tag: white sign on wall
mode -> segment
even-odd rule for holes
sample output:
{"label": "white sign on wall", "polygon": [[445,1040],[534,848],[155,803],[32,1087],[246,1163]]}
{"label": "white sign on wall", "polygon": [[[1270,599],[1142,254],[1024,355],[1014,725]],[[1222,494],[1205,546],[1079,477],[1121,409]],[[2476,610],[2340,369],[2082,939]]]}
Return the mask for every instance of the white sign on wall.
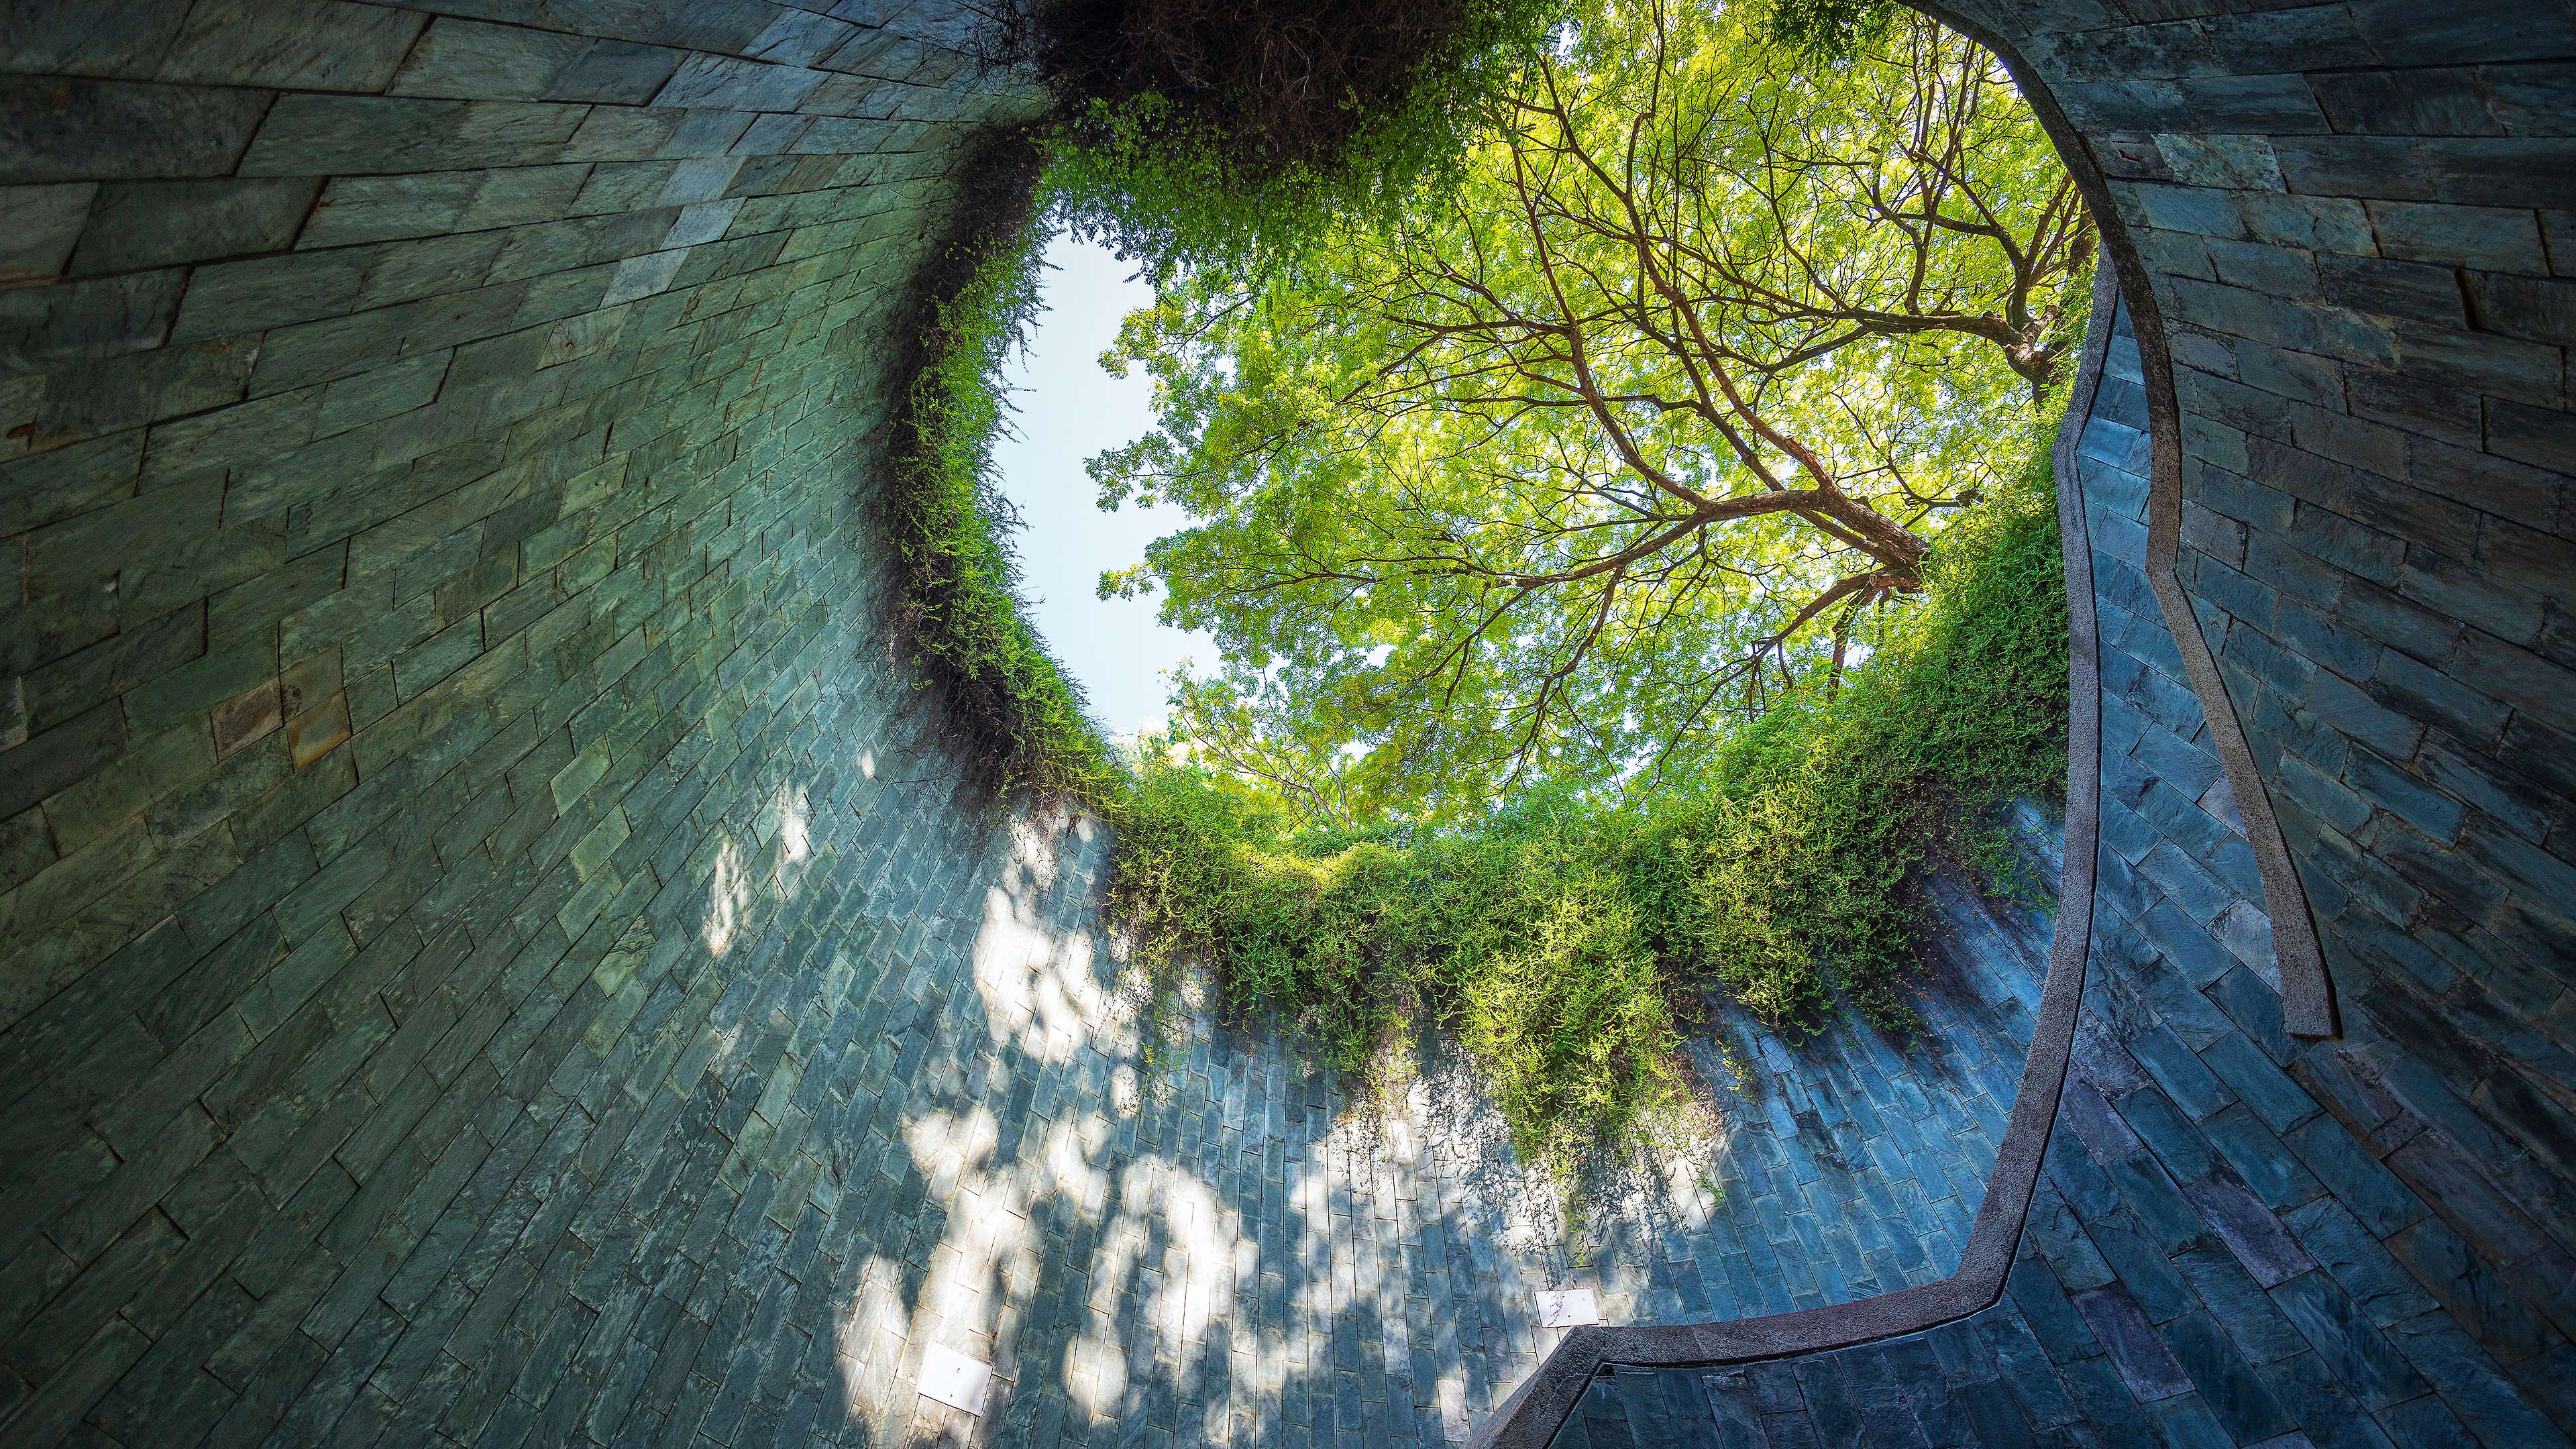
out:
{"label": "white sign on wall", "polygon": [[1535,1294],[1539,1326],[1551,1328],[1596,1325],[1602,1322],[1596,1290],[1589,1288],[1539,1289]]}
{"label": "white sign on wall", "polygon": [[991,1364],[969,1358],[953,1350],[934,1344],[926,1349],[919,1382],[920,1394],[969,1414],[982,1415],[988,1400],[993,1372]]}

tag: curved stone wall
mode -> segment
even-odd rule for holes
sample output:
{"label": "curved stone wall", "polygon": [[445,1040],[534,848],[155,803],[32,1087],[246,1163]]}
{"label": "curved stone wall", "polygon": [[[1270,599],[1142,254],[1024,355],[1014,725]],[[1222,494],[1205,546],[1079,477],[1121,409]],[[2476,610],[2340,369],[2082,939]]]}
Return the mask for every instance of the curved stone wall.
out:
{"label": "curved stone wall", "polygon": [[[1658,1342],[1605,1344],[1609,1372],[1577,1383],[1562,1424],[1537,1411],[1495,1425],[1493,1440],[1601,1449],[1687,1444],[2039,1444],[2058,1434],[2201,1444],[2559,1445],[2571,1406],[2549,1367],[2567,1352],[2537,1290],[2521,1305],[2493,1279],[2466,1293],[2440,1273],[2471,1253],[2424,1198],[2387,1173],[2282,1066],[2302,1060],[2269,983],[2255,871],[2183,659],[2149,589],[2149,421],[2140,351],[2125,308],[2103,296],[2107,326],[2086,358],[2100,385],[2081,389],[2060,457],[2060,494],[2078,506],[2098,628],[2080,629],[2077,647],[2099,659],[2101,852],[2082,999],[2045,1163],[2008,1268],[1976,1310],[1819,1352],[1706,1354]],[[2169,882],[2191,860],[2221,884],[2222,948],[2190,920],[2194,900]]]}
{"label": "curved stone wall", "polygon": [[[982,132],[1031,106],[959,55],[973,12],[946,2],[121,0],[16,6],[0,22],[0,1293],[0,1433],[14,1442],[784,1442],[1168,1433],[1183,1441],[1456,1436],[1542,1349],[1460,1205],[1328,1149],[1325,1092],[1241,1044],[1192,1062],[1181,1093],[1130,1113],[1087,911],[1100,843],[979,808],[886,652],[866,512],[895,314]],[[1701,1396],[1722,1436],[1790,1414],[1888,1443],[2136,1433],[2252,1444],[2285,1417],[2315,1443],[2558,1443],[2576,1312],[2576,1062],[2566,1047],[2576,528],[2566,346],[2576,338],[2576,20],[2563,0],[2368,1],[2250,9],[2219,0],[1984,0],[1962,16],[2008,45],[2093,186],[2134,312],[2150,526],[2218,669],[2196,702],[2239,723],[2332,972],[2342,1037],[2308,1044],[2286,1032],[2225,809],[2149,641],[2136,645],[2139,778],[2105,786],[2096,866],[2120,928],[2094,932],[2091,1017],[2007,1304],[1928,1336],[1655,1392]],[[981,1430],[914,1390],[933,1346],[995,1362],[1002,1385]],[[1692,1306],[1666,1265],[1629,1302],[1642,1317]]]}
{"label": "curved stone wall", "polygon": [[[2567,832],[2576,711],[2576,525],[2566,479],[2576,460],[2566,364],[2576,297],[2576,181],[2576,14],[2563,4],[2388,4],[2182,14],[2043,5],[1977,7],[1979,19],[2010,37],[2076,130],[2117,214],[2124,280],[2139,299],[2150,401],[2164,413],[2156,468],[2170,479],[2174,563],[2278,815],[2333,973],[2344,1041],[2300,1054],[2301,1079],[2430,1197],[2456,1203],[2463,1224],[2524,1215],[2555,1243],[2573,1242],[2576,1177],[2563,997],[2576,929],[2576,839]],[[2519,1234],[2484,1241],[2496,1268],[2565,1277],[2566,1256]],[[2418,1157],[2477,1164],[2466,1176],[2407,1165]]]}
{"label": "curved stone wall", "polygon": [[[2102,595],[2102,904],[2147,908],[2095,926],[2085,1004],[2100,1037],[2135,1059],[2092,1085],[2080,1045],[2006,1298],[1978,1315],[1886,1305],[1885,1333],[1946,1322],[1929,1336],[1787,1359],[1760,1373],[1604,1380],[1564,1434],[1653,1444],[1658,1434],[1818,1434],[1896,1443],[1972,1432],[1979,1442],[2154,1428],[2192,1442],[2558,1443],[2576,1415],[2568,1400],[2570,1103],[2561,993],[2576,952],[2566,741],[2576,698],[2565,619],[2576,594],[2576,519],[2569,514],[2567,207],[2576,199],[2576,20],[2565,5],[2020,3],[1960,5],[1957,18],[2005,48],[2095,203],[2135,319],[2145,513],[2143,575],[2171,629],[2163,660],[2122,687],[2116,570]],[[1592,1363],[1716,1362],[1870,1337],[1785,1322],[1684,1341],[1609,1336],[1550,1368],[1560,1381]],[[2165,725],[2189,684],[2210,728],[2169,736],[2128,790],[2113,776],[2121,697]],[[1501,1440],[1543,1443],[1582,1386],[1561,1381],[1505,1428]],[[2171,788],[2226,769],[2244,820]],[[2258,879],[2272,929],[2229,914]],[[2297,967],[2312,924],[2332,990]],[[1927,1343],[1940,1348],[1940,1377],[1910,1377]],[[2106,974],[2134,983],[2133,1000],[2103,999]],[[2267,862],[2267,815],[2288,849]]]}
{"label": "curved stone wall", "polygon": [[962,982],[947,969],[1004,859],[888,657],[865,507],[887,396],[888,328],[979,133],[1030,103],[977,77],[955,49],[969,13],[943,4],[810,10],[759,1],[384,7],[324,0],[15,5],[0,31],[0,1167],[0,1438],[93,1442],[639,1442],[678,1420],[782,1443],[834,1381],[827,1292],[923,1272],[937,1232],[852,1253],[835,1188],[866,1180],[917,1214],[923,1177],[859,1162],[887,1080],[911,1081]]}

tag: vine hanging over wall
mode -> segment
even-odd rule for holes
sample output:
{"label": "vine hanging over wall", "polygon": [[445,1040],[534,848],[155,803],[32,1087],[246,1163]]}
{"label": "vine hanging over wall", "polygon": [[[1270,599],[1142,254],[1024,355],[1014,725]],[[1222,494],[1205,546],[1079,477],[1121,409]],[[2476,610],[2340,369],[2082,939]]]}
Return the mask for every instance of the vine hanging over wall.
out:
{"label": "vine hanging over wall", "polygon": [[952,732],[972,770],[998,795],[1021,789],[1099,807],[1118,791],[1117,771],[1080,690],[1050,655],[1028,617],[1010,537],[1017,516],[993,477],[993,450],[1008,420],[1002,367],[1038,313],[1038,254],[1047,234],[1039,198],[1042,155],[1025,132],[998,137],[967,171],[956,233],[936,251],[919,279],[891,433],[891,471],[883,505],[885,530],[896,564],[896,623],[926,686],[941,694]]}

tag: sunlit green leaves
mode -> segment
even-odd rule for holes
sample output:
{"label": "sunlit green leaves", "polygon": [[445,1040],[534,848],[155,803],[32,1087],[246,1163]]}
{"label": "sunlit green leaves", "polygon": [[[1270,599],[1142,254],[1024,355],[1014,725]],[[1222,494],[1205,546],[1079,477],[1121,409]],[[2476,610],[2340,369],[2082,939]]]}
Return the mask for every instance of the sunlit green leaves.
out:
{"label": "sunlit green leaves", "polygon": [[1992,448],[2027,416],[2030,368],[2044,369],[2082,218],[2045,142],[1991,60],[1926,22],[1896,28],[1883,55],[1848,65],[1798,67],[1730,15],[1610,4],[1532,67],[1497,136],[1470,155],[1458,187],[1331,233],[1330,243],[1256,285],[1211,269],[1170,277],[1156,306],[1131,318],[1109,360],[1153,377],[1163,430],[1093,462],[1104,504],[1169,500],[1196,520],[1102,582],[1105,592],[1162,592],[1168,622],[1217,634],[1226,663],[1181,692],[1182,719],[1303,799],[1436,819],[1474,817],[1507,792],[1553,778],[1603,783],[1671,771],[1799,680],[1828,675],[1839,636],[1870,642],[1887,629],[1949,513],[1992,488]]}

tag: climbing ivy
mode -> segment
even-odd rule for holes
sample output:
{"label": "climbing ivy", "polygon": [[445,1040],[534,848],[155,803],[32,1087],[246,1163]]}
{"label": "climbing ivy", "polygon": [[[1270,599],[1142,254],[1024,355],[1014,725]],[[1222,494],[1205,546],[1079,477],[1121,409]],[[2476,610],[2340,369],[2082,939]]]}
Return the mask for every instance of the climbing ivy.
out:
{"label": "climbing ivy", "polygon": [[972,768],[999,794],[1025,787],[1045,795],[1100,806],[1122,791],[1121,781],[1079,687],[1050,655],[1028,617],[1011,538],[1017,516],[995,482],[992,453],[1009,415],[1002,367],[1038,314],[1038,255],[1046,236],[1038,150],[1028,136],[1002,137],[970,167],[958,214],[967,220],[924,267],[904,349],[903,381],[892,422],[889,479],[883,502],[884,529],[895,561],[896,623],[925,686],[941,694],[952,734]]}

